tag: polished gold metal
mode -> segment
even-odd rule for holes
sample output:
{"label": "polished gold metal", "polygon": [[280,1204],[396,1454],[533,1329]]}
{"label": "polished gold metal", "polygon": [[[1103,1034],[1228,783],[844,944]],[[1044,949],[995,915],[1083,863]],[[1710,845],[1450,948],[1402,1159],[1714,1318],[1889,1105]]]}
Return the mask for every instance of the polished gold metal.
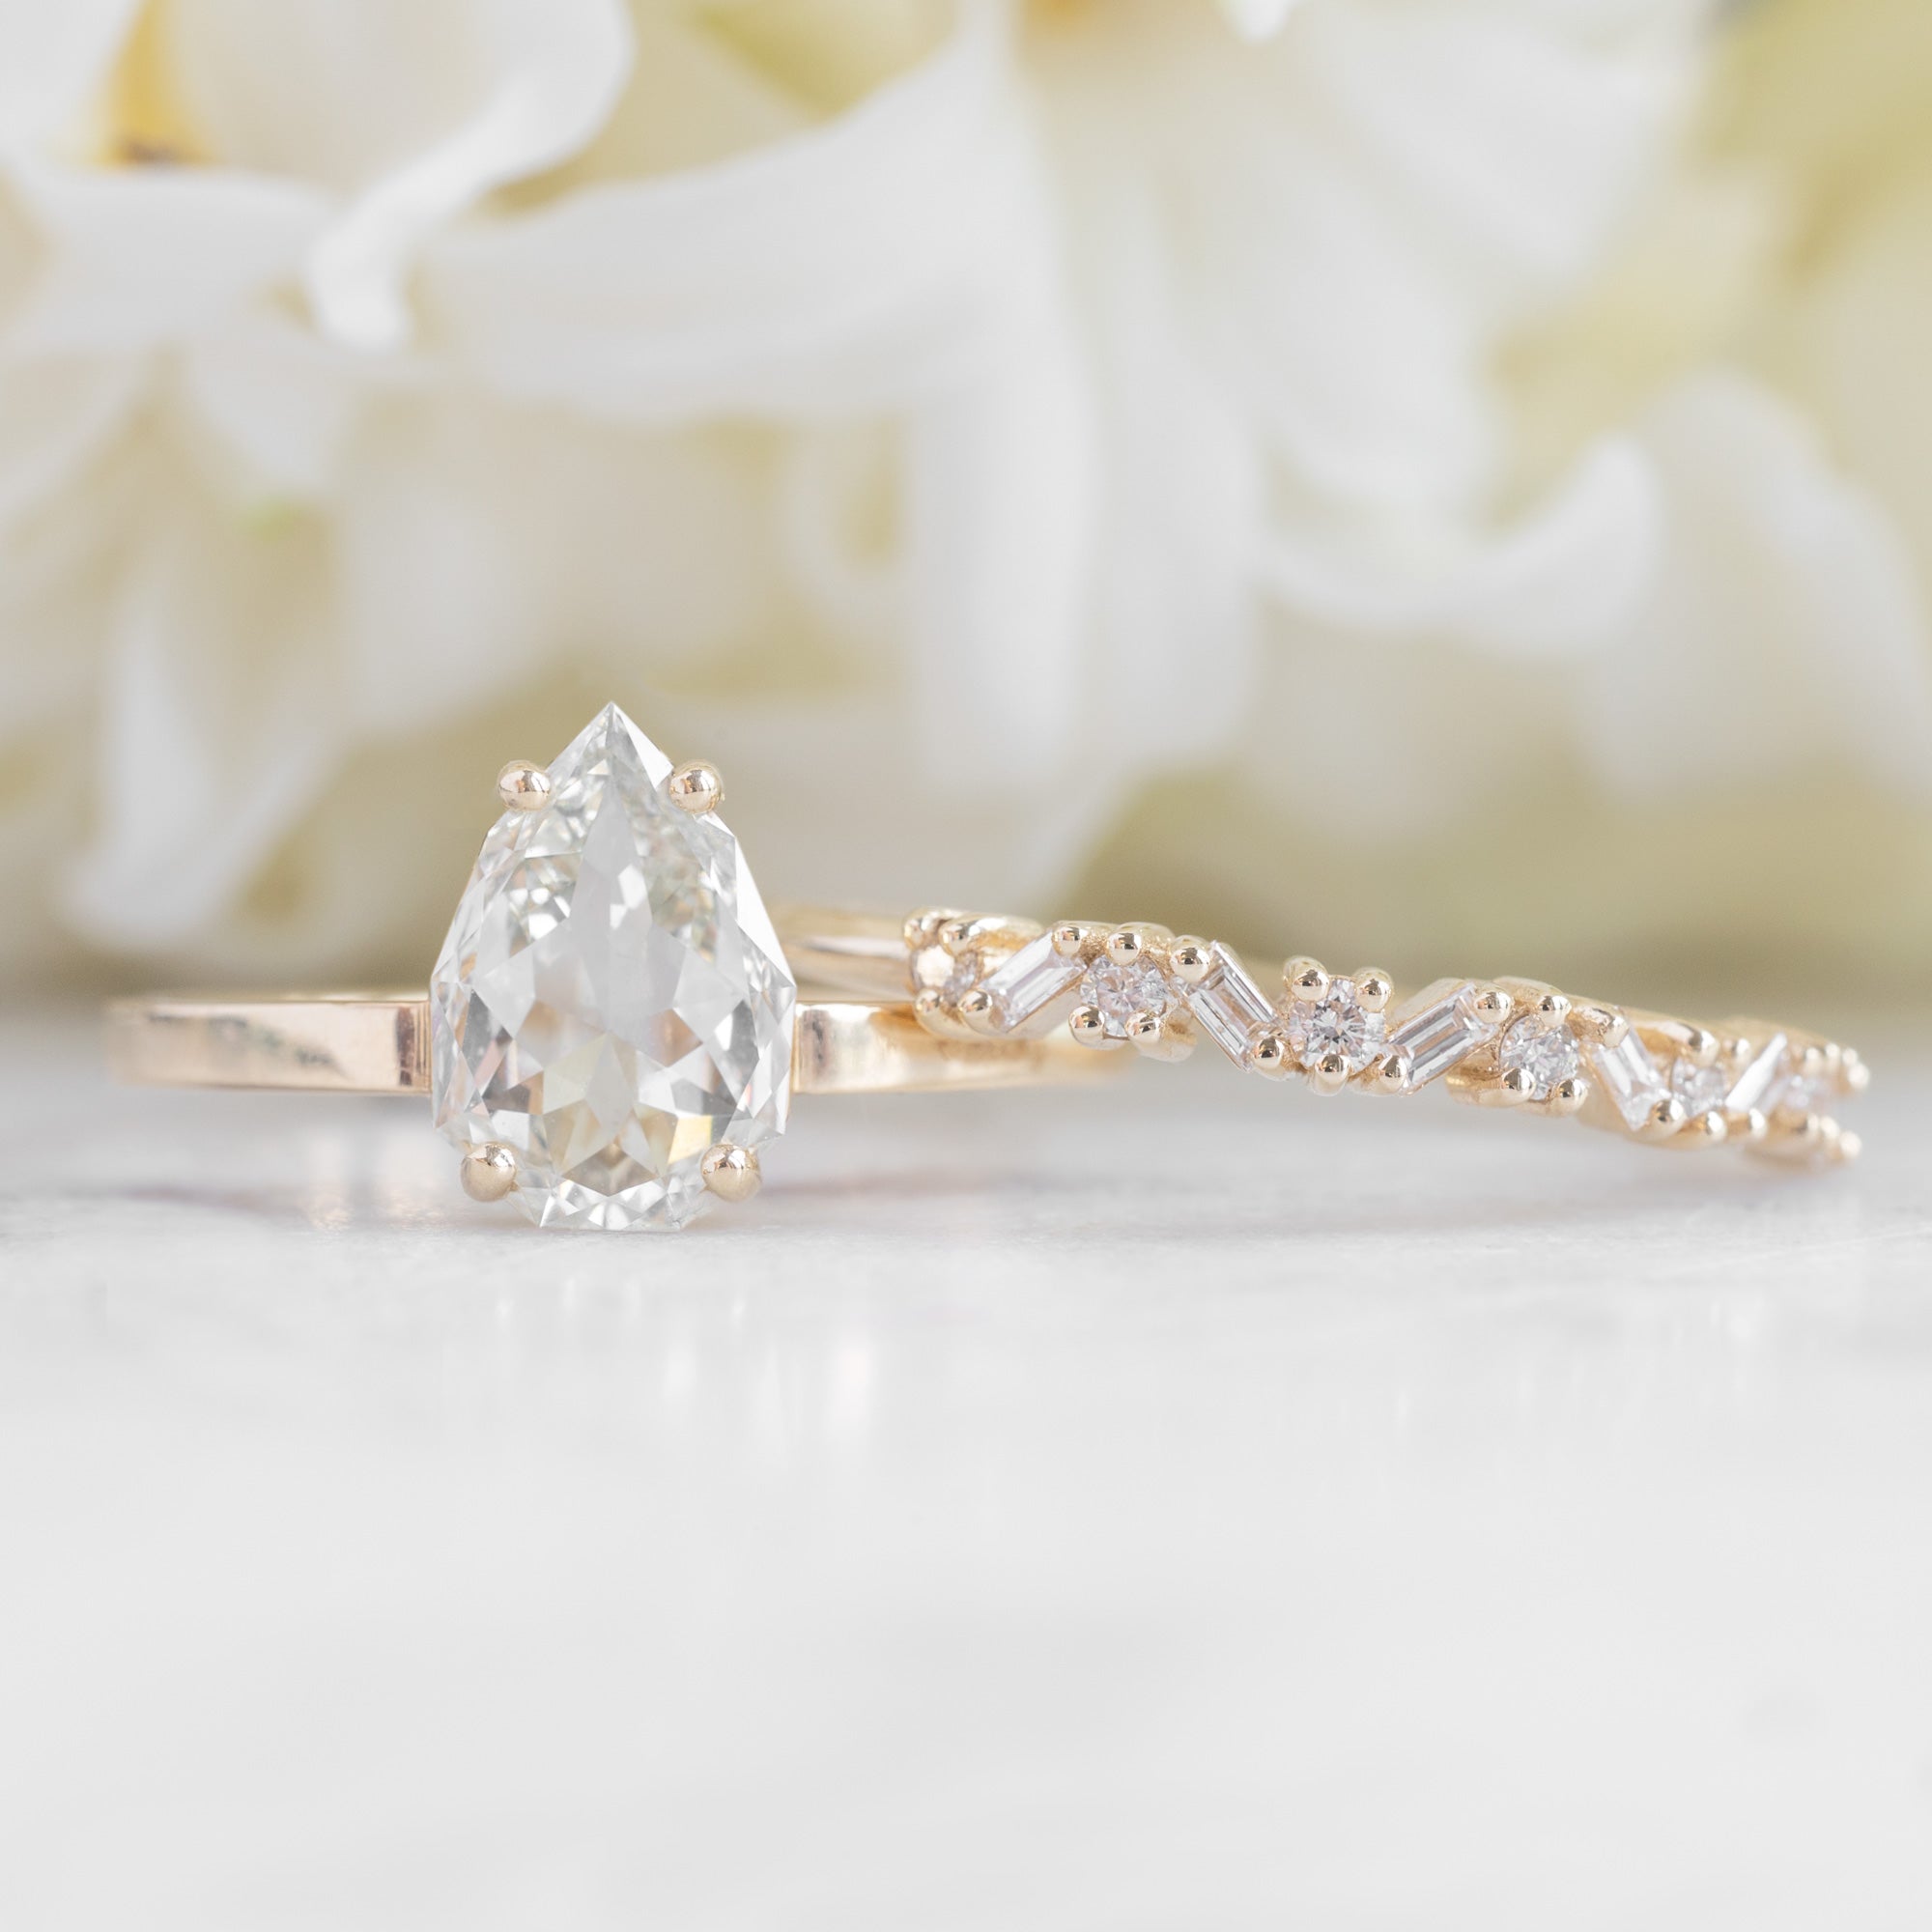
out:
{"label": "polished gold metal", "polygon": [[705,1187],[724,1202],[737,1205],[750,1199],[758,1191],[762,1178],[757,1153],[753,1150],[728,1143],[722,1143],[707,1151],[699,1164],[699,1172]]}
{"label": "polished gold metal", "polygon": [[[795,1009],[792,1083],[798,1095],[960,1090],[1055,1083],[1104,1075],[1138,1058],[1183,1059],[1202,1037],[1201,1005],[1234,959],[1228,949],[1151,923],[1070,921],[1053,924],[936,908],[902,919],[793,906],[775,909],[785,955],[805,991]],[[1820,1037],[1746,1018],[1712,1026],[1573,997],[1532,980],[1463,981],[1463,995],[1485,1036],[1439,1082],[1458,1101],[1551,1118],[1573,1118],[1638,1142],[1690,1150],[1734,1145],[1784,1160],[1832,1163],[1855,1158],[1861,1142],[1822,1107],[1865,1091],[1870,1071],[1856,1053]],[[420,1094],[429,1092],[428,1000],[415,991],[237,998],[178,995],[115,1002],[107,1017],[109,1061],[121,1078],[145,1084]],[[1694,1111],[1673,1091],[1647,1102],[1632,1126],[1595,1072],[1579,1069],[1539,1094],[1532,1074],[1498,1060],[1508,1029],[1527,1017],[1540,1032],[1566,1027],[1586,1054],[1614,1055],[1634,1036],[1654,1071],[1683,1065],[1737,1083],[1761,1055],[1784,1054],[1781,1082],[1742,1104]],[[978,980],[1043,935],[1066,968],[1056,984],[1104,964],[1156,969],[1168,984],[1168,1005],[1134,1012],[1113,1032],[1099,1007],[1072,995],[1045,1012],[1037,1037],[1012,1028]],[[1287,1032],[1295,1005],[1342,998],[1350,987],[1304,954],[1284,968],[1283,990],[1240,1044],[1239,1065],[1328,1096],[1351,1086],[1385,1095],[1409,1094],[1401,1054],[1379,1050],[1358,1065],[1330,1050],[1304,1065]],[[1372,967],[1353,976],[1354,1000],[1390,1037],[1449,980],[1403,1000],[1389,975]],[[463,1184],[481,1200],[507,1193],[516,1176],[486,1147],[465,1158]],[[755,1184],[756,1161],[716,1149],[705,1182],[724,1198]],[[1774,1097],[1788,1086],[1798,1103]]]}
{"label": "polished gold metal", "polygon": [[497,777],[497,791],[504,807],[526,811],[539,810],[550,801],[553,787],[547,769],[526,760],[513,760],[503,766]]}
{"label": "polished gold metal", "polygon": [[[154,1086],[240,1088],[373,1094],[425,1094],[429,1092],[428,1002],[421,994],[341,994],[249,999],[174,995],[114,1001],[107,1011],[106,1043],[110,1068],[125,1083]],[[1065,1038],[991,1041],[942,1039],[921,1025],[903,1002],[801,1001],[794,1012],[793,1092],[802,1094],[927,1092],[1044,1084],[1090,1078],[1110,1068]]]}
{"label": "polished gold metal", "polygon": [[[1088,1049],[1122,1045],[1091,999],[1045,1000],[1038,1013],[1007,1014],[959,978],[975,967],[987,973],[1044,929],[1057,956],[1073,966],[1154,967],[1168,982],[1169,1006],[1130,1015],[1122,1031],[1143,1056],[1173,1060],[1192,1048],[1209,1008],[1224,1030],[1231,1011],[1249,1016],[1234,1037],[1214,1036],[1238,1065],[1279,1081],[1298,1076],[1311,1091],[1328,1097],[1351,1086],[1381,1094],[1406,1094],[1437,1078],[1455,1100],[1553,1119],[1572,1118],[1633,1140],[1683,1150],[1738,1145],[1783,1158],[1838,1161],[1855,1155],[1860,1141],[1812,1105],[1773,1107],[1759,1098],[1797,1080],[1810,1095],[1853,1097],[1868,1085],[1869,1071],[1855,1052],[1814,1036],[1758,1021],[1733,1019],[1720,1028],[1587,1000],[1529,980],[1439,981],[1401,1001],[1391,975],[1372,966],[1340,980],[1312,956],[1294,955],[1283,967],[1281,996],[1269,1002],[1254,980],[1229,1005],[1225,980],[1244,971],[1228,948],[1149,923],[1062,922],[1044,928],[1031,922],[990,919],[952,908],[873,925],[867,938],[849,918],[838,924],[836,950],[809,937],[819,917],[792,908],[785,945],[837,977],[855,967],[854,984],[915,986],[914,1019],[937,1037],[963,1037],[991,1043],[1050,1025]],[[1568,1031],[1576,1071],[1543,1074],[1502,1062],[1503,1039],[1525,1020],[1538,1035]],[[1318,1009],[1304,1024],[1319,1042],[1322,1027],[1357,1026],[1389,1048],[1325,1047],[1311,1059],[1295,1052],[1288,1029]],[[1417,1082],[1402,1030],[1406,1023],[1453,1045]],[[1693,1093],[1719,1074],[1726,1103],[1693,1108],[1678,1091]],[[1458,1036],[1439,1002],[1453,992],[1471,1031]]]}
{"label": "polished gold metal", "polygon": [[461,1184],[471,1199],[487,1204],[503,1200],[515,1189],[518,1166],[515,1151],[504,1143],[489,1142],[469,1148],[462,1154],[459,1166]]}
{"label": "polished gold metal", "polygon": [[673,804],[685,811],[696,815],[715,811],[724,804],[724,790],[722,777],[714,766],[702,760],[689,760],[677,766],[665,782],[666,793]]}

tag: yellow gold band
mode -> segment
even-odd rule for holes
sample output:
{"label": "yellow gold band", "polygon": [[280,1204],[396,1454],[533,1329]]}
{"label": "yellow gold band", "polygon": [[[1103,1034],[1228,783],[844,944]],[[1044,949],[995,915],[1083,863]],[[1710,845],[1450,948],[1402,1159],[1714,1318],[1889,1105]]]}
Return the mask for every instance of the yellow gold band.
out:
{"label": "yellow gold band", "polygon": [[[108,1009],[106,1036],[109,1068],[125,1083],[153,1086],[263,1089],[369,1094],[429,1094],[428,998],[420,994],[338,994],[251,998],[161,996],[118,1000]],[[984,1043],[938,1038],[919,1024],[906,1002],[807,1001],[794,1011],[793,1092],[811,1094],[942,1091],[1087,1080],[1114,1069],[1066,1038]]]}

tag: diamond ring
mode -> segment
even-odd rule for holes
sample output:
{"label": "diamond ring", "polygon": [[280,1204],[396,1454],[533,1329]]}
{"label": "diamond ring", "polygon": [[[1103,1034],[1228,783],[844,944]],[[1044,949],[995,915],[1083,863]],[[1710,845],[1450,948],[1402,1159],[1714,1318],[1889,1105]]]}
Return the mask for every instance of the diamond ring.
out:
{"label": "diamond ring", "polygon": [[615,704],[607,706],[549,768],[514,761],[497,776],[502,813],[486,838],[424,993],[245,998],[150,996],[112,1003],[108,1059],[120,1078],[145,1084],[429,1094],[438,1127],[460,1148],[463,1185],[478,1201],[515,1199],[538,1224],[621,1229],[680,1227],[716,1203],[744,1201],[760,1183],[759,1151],[786,1129],[793,1095],[1055,1083],[1113,1071],[1109,1049],[1179,1060],[1204,1037],[1239,1066],[1314,1089],[1410,1095],[1438,1080],[1459,1100],[1577,1119],[1640,1141],[1701,1149],[1736,1142],[1766,1154],[1822,1163],[1852,1159],[1859,1146],[1833,1109],[1868,1078],[1858,1055],[1820,1037],[1745,1019],[1715,1028],[1569,997],[1539,981],[1442,980],[1400,1001],[1389,976],[1372,968],[1343,978],[1296,957],[1270,997],[1230,948],[1146,923],[1036,923],[935,908],[900,921],[785,907],[773,920],[719,810],[724,784],[708,763],[673,764]]}

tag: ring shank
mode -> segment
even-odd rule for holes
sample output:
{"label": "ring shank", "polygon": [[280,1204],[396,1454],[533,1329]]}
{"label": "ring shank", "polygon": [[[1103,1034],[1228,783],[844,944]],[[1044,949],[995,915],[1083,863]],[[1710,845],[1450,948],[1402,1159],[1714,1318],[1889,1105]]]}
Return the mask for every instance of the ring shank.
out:
{"label": "ring shank", "polygon": [[[428,1000],[421,994],[345,993],[248,998],[160,996],[116,1001],[106,1011],[106,1052],[112,1073],[126,1083],[152,1086],[238,1088],[371,1094],[426,1094],[430,1090]],[[969,1043],[936,1037],[921,1027],[902,999],[895,1001],[800,1001],[795,1010],[793,1092],[813,1094],[962,1090],[1065,1083],[1109,1075],[1122,1064],[1117,1057],[1093,1054],[1068,1038]]]}

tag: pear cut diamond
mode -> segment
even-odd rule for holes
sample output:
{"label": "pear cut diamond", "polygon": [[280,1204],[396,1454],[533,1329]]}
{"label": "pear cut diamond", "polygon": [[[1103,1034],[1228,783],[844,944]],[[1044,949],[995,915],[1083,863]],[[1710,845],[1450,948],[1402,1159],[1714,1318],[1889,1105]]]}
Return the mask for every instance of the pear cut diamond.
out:
{"label": "pear cut diamond", "polygon": [[795,984],[736,839],[713,815],[686,813],[665,794],[671,764],[616,705],[608,705],[550,768],[551,798],[538,811],[507,810],[488,836],[437,962],[431,987],[432,1080],[437,1124],[459,1147],[500,1141],[516,1151],[518,1200],[539,1224],[622,1229],[680,1227],[711,1205],[699,1162],[720,1142],[753,1150],[785,1129],[790,1089]]}

